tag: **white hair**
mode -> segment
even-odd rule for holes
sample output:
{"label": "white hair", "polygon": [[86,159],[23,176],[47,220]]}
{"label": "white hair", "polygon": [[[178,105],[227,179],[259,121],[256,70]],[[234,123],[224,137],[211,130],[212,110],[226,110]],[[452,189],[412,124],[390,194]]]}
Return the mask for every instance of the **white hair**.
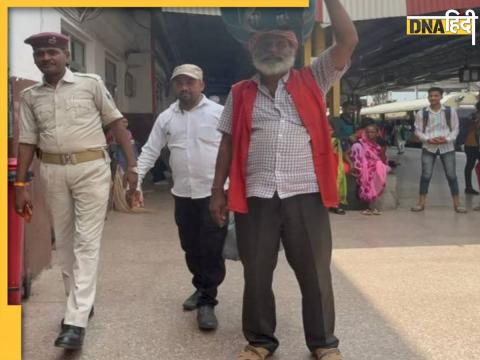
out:
{"label": "white hair", "polygon": [[262,60],[257,54],[253,54],[252,57],[254,67],[261,73],[265,75],[275,75],[285,73],[289,71],[294,65],[295,61],[295,54],[291,54],[282,60]]}

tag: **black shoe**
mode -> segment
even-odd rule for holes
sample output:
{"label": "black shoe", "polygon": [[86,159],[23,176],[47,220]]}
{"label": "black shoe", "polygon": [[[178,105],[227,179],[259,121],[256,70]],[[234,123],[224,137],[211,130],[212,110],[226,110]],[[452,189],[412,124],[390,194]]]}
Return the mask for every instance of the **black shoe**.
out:
{"label": "black shoe", "polygon": [[479,195],[480,193],[472,188],[468,188],[466,189],[465,190],[465,194],[475,195]]}
{"label": "black shoe", "polygon": [[82,347],[85,334],[85,328],[71,325],[64,325],[59,335],[55,341],[54,345],[68,350],[78,350]]}
{"label": "black shoe", "polygon": [[190,297],[186,299],[182,306],[185,311],[191,311],[197,309],[198,305],[198,300],[201,294],[197,289]]}
{"label": "black shoe", "polygon": [[344,209],[338,207],[336,208],[330,208],[329,211],[338,215],[345,215],[346,213]]}
{"label": "black shoe", "polygon": [[215,315],[214,311],[214,307],[210,305],[203,305],[198,308],[197,313],[197,319],[198,325],[201,330],[206,330],[208,331],[217,329],[218,325],[218,321]]}
{"label": "black shoe", "polygon": [[[91,319],[94,315],[94,307],[93,305],[89,314],[88,319]],[[65,327],[64,326],[64,319],[62,319],[61,322],[61,328]]]}

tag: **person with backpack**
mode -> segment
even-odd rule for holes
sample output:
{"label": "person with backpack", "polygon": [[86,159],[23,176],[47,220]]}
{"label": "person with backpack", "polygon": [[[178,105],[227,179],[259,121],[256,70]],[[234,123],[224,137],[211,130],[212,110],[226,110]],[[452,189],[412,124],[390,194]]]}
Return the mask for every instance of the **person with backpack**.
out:
{"label": "person with backpack", "polygon": [[455,141],[458,135],[459,129],[459,123],[458,116],[455,110],[447,106],[444,106],[440,103],[443,96],[443,89],[439,87],[433,87],[428,90],[428,98],[430,106],[421,110],[416,114],[415,127],[415,133],[422,143],[422,170],[418,203],[410,209],[415,212],[423,211],[425,207],[429,186],[437,156],[440,157],[450,189],[453,201],[454,210],[458,213],[466,213],[466,209],[460,205],[458,180],[456,174],[456,162]]}
{"label": "person with backpack", "polygon": [[472,173],[474,168],[476,164],[480,159],[480,149],[479,147],[480,143],[479,139],[480,125],[480,101],[476,103],[476,112],[474,112],[468,120],[465,125],[466,133],[464,144],[464,149],[466,156],[466,163],[464,171],[466,188],[465,186],[465,193],[472,195],[479,195],[479,192],[473,188],[472,181]]}

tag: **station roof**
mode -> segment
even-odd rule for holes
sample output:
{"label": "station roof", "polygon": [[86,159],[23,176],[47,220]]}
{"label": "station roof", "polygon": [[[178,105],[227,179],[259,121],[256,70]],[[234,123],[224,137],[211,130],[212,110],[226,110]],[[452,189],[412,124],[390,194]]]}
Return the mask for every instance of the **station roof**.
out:
{"label": "station roof", "polygon": [[[357,21],[370,20],[395,17],[403,17],[411,15],[421,15],[445,11],[449,9],[465,9],[474,8],[480,6],[479,0],[360,0],[340,0],[350,16],[352,20]],[[317,21],[323,23],[329,23],[330,21],[324,2],[319,0],[317,3]]]}
{"label": "station roof", "polygon": [[478,48],[480,41],[480,36],[477,31],[477,46],[471,46],[471,36],[409,36],[405,35],[406,21],[404,17],[387,18],[356,22],[357,29],[360,41],[354,54],[351,66],[342,83],[344,92],[360,95],[369,95],[390,90],[396,90],[411,86],[458,77],[459,69],[467,65],[480,65],[480,52]]}
{"label": "station roof", "polygon": [[[351,67],[342,80],[342,91],[347,94],[369,95],[457,77],[459,69],[467,65],[480,65],[480,32],[477,27],[477,46],[471,46],[471,36],[406,36],[406,15],[432,14],[444,15],[446,10],[451,8],[458,9],[473,8],[480,16],[480,0],[361,0],[342,0],[355,22],[360,41],[353,56]],[[232,83],[251,75],[254,71],[247,51],[233,39],[225,29],[217,8],[162,8],[168,39],[178,52],[180,61],[196,63],[204,69],[207,77],[207,88],[212,93],[227,93]],[[324,10],[321,14],[328,35],[332,31],[328,24],[328,17],[323,18]]]}
{"label": "station roof", "polygon": [[[356,21],[369,20],[412,15],[419,15],[443,11],[444,12],[449,9],[465,9],[474,8],[479,6],[479,0],[381,0],[340,0],[347,11],[352,20]],[[220,8],[216,7],[197,7],[193,8],[183,7],[164,7],[161,11],[175,13],[183,13],[197,15],[202,15],[221,16]],[[330,21],[324,1],[317,0],[316,21],[329,25]]]}
{"label": "station roof", "polygon": [[[175,11],[168,11],[164,11],[161,17],[157,15],[156,20],[163,21],[163,28],[166,36],[164,40],[170,42],[170,47],[175,49],[179,63],[192,63],[201,67],[204,71],[204,76],[206,80],[206,94],[224,94],[228,93],[232,84],[239,80],[251,76],[254,72],[248,52],[227,32],[220,16],[208,16]],[[196,8],[191,11],[202,11]]]}

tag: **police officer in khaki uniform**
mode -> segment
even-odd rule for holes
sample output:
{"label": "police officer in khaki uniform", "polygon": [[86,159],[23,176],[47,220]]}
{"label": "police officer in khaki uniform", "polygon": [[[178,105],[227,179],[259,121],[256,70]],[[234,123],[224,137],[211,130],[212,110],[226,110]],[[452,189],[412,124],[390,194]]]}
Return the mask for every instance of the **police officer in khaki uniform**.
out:
{"label": "police officer in khaki uniform", "polygon": [[57,33],[40,33],[27,38],[24,42],[33,46],[33,56],[36,65],[44,75],[41,82],[23,91],[20,108],[20,129],[16,186],[16,212],[25,217],[31,210],[31,203],[26,176],[35,152],[41,160],[40,175],[53,224],[67,298],[67,304],[61,332],[54,345],[67,349],[81,349],[88,320],[93,313],[100,243],[108,201],[111,176],[104,132],[102,128],[107,126],[111,128],[117,141],[122,147],[127,157],[128,165],[127,179],[130,189],[136,189],[137,181],[136,160],[131,148],[127,133],[122,123],[123,116],[116,107],[112,98],[98,75],[73,73],[66,67],[69,58],[68,37]]}

